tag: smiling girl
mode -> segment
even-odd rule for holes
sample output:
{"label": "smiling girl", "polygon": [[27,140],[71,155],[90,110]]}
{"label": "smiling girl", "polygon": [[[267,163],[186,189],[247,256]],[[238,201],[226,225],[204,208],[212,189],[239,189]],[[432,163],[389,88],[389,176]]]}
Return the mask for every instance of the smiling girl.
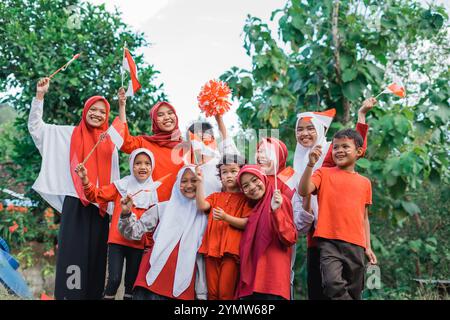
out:
{"label": "smiling girl", "polygon": [[197,209],[195,200],[197,179],[195,173],[195,167],[187,165],[183,167],[178,173],[169,201],[159,203],[142,215],[141,219],[137,220],[135,215],[130,211],[133,201],[129,196],[122,200],[122,213],[119,223],[119,230],[127,239],[140,240],[144,233],[153,231],[156,227],[154,234],[154,245],[149,251],[148,257],[143,256],[133,294],[133,300],[164,300],[171,299],[192,300],[197,297],[206,298],[206,283],[197,280],[205,280],[197,274],[198,266],[197,252],[201,244],[207,221],[205,214]]}
{"label": "smiling girl", "polygon": [[87,169],[82,164],[78,165],[76,170],[83,183],[84,191],[87,199],[93,203],[104,204],[110,202],[114,202],[114,210],[112,218],[108,241],[108,278],[103,300],[114,300],[119,286],[121,282],[124,260],[126,260],[125,283],[125,289],[124,300],[131,300],[133,285],[136,278],[144,247],[145,247],[145,238],[138,241],[128,240],[121,235],[118,229],[118,224],[121,211],[121,198],[131,195],[134,201],[131,211],[136,215],[137,219],[151,206],[156,204],[158,201],[156,190],[160,183],[152,181],[152,173],[154,166],[154,156],[148,149],[141,148],[133,151],[130,156],[129,160],[130,170],[131,174],[113,183],[99,188],[89,181]]}
{"label": "smiling girl", "polygon": [[290,276],[292,248],[297,239],[297,232],[293,220],[292,204],[289,198],[282,194],[280,190],[275,190],[267,177],[261,170],[259,166],[249,165],[243,167],[239,173],[237,180],[243,192],[253,207],[241,239],[240,248],[240,278],[236,294],[238,298],[251,300],[256,299],[290,299]]}
{"label": "smiling girl", "polygon": [[[109,220],[107,214],[107,205],[94,206],[85,197],[81,180],[74,170],[77,164],[84,160],[100,138],[101,134],[107,130],[110,107],[108,102],[103,96],[94,96],[88,99],[85,103],[80,123],[76,126],[46,124],[42,118],[44,97],[49,88],[50,78],[45,78],[38,81],[36,96],[31,105],[28,123],[28,128],[34,142],[42,157],[41,171],[33,187],[45,200],[61,214],[61,223],[59,231],[55,286],[55,299],[101,299],[105,280],[108,230]],[[106,185],[119,178],[119,171],[117,151],[108,136],[97,148],[86,163],[89,179],[96,182],[100,187]]]}

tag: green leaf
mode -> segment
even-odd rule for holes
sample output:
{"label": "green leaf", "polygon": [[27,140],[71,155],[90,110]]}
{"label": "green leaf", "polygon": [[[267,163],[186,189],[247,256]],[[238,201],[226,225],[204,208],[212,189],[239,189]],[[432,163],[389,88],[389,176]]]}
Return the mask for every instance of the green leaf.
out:
{"label": "green leaf", "polygon": [[358,167],[365,168],[363,169],[368,169],[370,166],[370,161],[364,158],[360,158],[356,163]]}
{"label": "green leaf", "polygon": [[409,247],[413,252],[417,253],[419,252],[422,245],[422,240],[420,239],[416,239],[418,240],[413,240],[409,241]]}
{"label": "green leaf", "polygon": [[346,98],[350,100],[354,101],[358,99],[362,96],[362,92],[364,88],[364,85],[359,80],[355,80],[350,82],[344,83],[343,88],[343,93]]}
{"label": "green leaf", "polygon": [[358,73],[357,70],[353,69],[345,69],[342,75],[342,79],[344,82],[348,82],[355,79]]}
{"label": "green leaf", "polygon": [[422,211],[420,209],[415,203],[406,201],[401,201],[401,204],[405,211],[409,213],[407,214],[413,215],[418,214]]}

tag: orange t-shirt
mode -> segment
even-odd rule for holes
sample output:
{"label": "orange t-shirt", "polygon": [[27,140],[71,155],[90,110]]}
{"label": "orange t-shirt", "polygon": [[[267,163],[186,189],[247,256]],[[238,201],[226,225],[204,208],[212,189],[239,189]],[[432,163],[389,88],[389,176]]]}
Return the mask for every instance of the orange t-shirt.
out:
{"label": "orange t-shirt", "polygon": [[[151,246],[153,241],[151,234],[147,233],[143,236],[141,240],[129,240],[122,236],[118,228],[118,225],[121,212],[121,196],[114,184],[105,185],[101,187],[97,187],[90,183],[84,190],[87,199],[93,203],[103,204],[114,201],[114,208],[109,231],[108,243],[112,243],[139,249],[144,249],[145,246]],[[137,208],[133,206],[132,211],[136,216],[138,220],[147,209]]]}
{"label": "orange t-shirt", "polygon": [[372,196],[371,183],[369,179],[354,172],[352,173],[341,169],[337,167],[326,168],[322,167],[314,172],[312,178],[312,183],[316,186],[318,195],[319,212],[316,230],[313,237],[342,240],[366,248],[366,243],[364,220],[366,205],[372,204]]}
{"label": "orange t-shirt", "polygon": [[218,221],[213,219],[212,208],[219,207],[223,209],[229,215],[240,218],[245,218],[249,216],[252,210],[252,209],[247,203],[247,199],[243,193],[218,192],[210,195],[205,200],[210,203],[211,207],[208,218],[208,224],[204,234],[201,247],[199,249],[199,253],[218,258],[222,257],[225,253],[230,254],[238,258],[239,256],[239,251],[241,235],[243,230],[238,229],[233,227],[228,223],[224,221]]}
{"label": "orange t-shirt", "polygon": [[[363,153],[365,153],[367,148],[367,135],[369,127],[367,124],[363,124],[358,122],[355,129],[358,133],[360,133],[362,137],[364,142],[363,145]],[[323,162],[322,167],[335,167],[336,165],[332,157],[332,145],[330,145],[329,149]],[[311,230],[307,235],[307,246],[308,248],[313,247],[317,247],[317,243],[316,239],[313,238],[314,230]]]}
{"label": "orange t-shirt", "polygon": [[152,174],[153,180],[156,181],[170,173],[170,175],[162,181],[162,185],[157,189],[158,201],[161,202],[169,200],[171,196],[173,186],[175,183],[178,171],[183,167],[184,163],[182,160],[182,152],[181,148],[177,153],[173,148],[165,147],[161,147],[155,143],[148,141],[142,136],[131,136],[129,132],[127,124],[125,124],[124,142],[120,150],[129,154],[134,150],[140,148],[145,148],[149,150],[154,154],[155,162],[154,168]]}

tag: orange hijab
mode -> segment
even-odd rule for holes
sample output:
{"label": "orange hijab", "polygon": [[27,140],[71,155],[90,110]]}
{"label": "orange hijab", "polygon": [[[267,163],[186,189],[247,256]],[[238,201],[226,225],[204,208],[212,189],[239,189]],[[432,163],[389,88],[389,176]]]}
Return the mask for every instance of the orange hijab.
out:
{"label": "orange hijab", "polygon": [[[92,149],[98,140],[101,134],[107,130],[109,125],[108,123],[110,108],[108,101],[103,96],[92,96],[85,103],[82,115],[82,119],[79,124],[73,131],[70,144],[70,164],[72,180],[79,199],[85,207],[90,203],[85,196],[81,180],[75,171],[76,166],[81,163]],[[101,187],[110,183],[112,155],[114,149],[114,145],[108,136],[101,142],[88,160],[85,165],[88,171],[88,178],[93,184]],[[97,101],[101,101],[105,103],[106,107],[106,120],[102,126],[98,128],[89,127],[86,120],[87,113],[91,106]],[[107,204],[100,206],[100,212],[103,217],[106,212]]]}

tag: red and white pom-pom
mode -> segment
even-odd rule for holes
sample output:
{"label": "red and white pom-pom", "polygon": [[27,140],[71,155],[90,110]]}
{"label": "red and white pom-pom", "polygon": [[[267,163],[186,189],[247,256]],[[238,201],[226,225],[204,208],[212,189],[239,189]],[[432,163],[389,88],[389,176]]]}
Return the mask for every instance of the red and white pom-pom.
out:
{"label": "red and white pom-pom", "polygon": [[230,108],[231,104],[229,101],[229,95],[231,94],[231,90],[225,82],[221,81],[214,80],[210,80],[202,87],[200,92],[197,98],[200,109],[205,113],[207,117],[218,115],[222,115],[227,112]]}

